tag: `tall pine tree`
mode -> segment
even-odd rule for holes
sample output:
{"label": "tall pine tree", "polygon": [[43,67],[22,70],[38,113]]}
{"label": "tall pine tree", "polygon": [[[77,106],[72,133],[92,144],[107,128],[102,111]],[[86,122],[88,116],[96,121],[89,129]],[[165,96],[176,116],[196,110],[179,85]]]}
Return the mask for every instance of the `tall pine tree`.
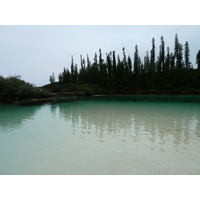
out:
{"label": "tall pine tree", "polygon": [[161,61],[161,71],[163,72],[164,71],[165,57],[165,44],[163,36],[161,36],[161,53],[160,57]]}
{"label": "tall pine tree", "polygon": [[185,68],[188,70],[191,66],[190,57],[189,44],[186,40],[185,47]]}
{"label": "tall pine tree", "polygon": [[196,62],[198,70],[200,71],[200,50],[199,50],[196,56]]}
{"label": "tall pine tree", "polygon": [[150,71],[155,71],[155,40],[153,37],[152,42],[152,48],[151,52],[150,65]]}

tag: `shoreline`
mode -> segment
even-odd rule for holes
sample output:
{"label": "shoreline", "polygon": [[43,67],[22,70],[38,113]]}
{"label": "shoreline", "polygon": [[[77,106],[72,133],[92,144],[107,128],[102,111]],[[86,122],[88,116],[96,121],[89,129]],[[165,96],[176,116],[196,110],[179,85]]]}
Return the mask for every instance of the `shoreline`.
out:
{"label": "shoreline", "polygon": [[199,96],[200,98],[200,92],[198,93],[175,93],[171,94],[167,93],[163,93],[159,94],[155,93],[138,93],[130,94],[132,93],[122,94],[87,94],[75,94],[77,93],[60,94],[58,93],[53,96],[54,97],[33,98],[29,99],[15,100],[11,102],[7,102],[7,103],[0,100],[0,105],[18,104],[19,103],[31,102],[48,101],[48,100],[50,101],[61,98],[68,97],[75,97],[73,98],[80,97],[92,97],[115,96]]}

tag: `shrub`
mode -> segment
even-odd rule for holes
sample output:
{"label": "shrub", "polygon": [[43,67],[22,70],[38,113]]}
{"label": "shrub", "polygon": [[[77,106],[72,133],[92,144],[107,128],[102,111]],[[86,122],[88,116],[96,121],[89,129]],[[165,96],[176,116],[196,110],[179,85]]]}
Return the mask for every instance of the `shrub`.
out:
{"label": "shrub", "polygon": [[34,98],[37,93],[38,93],[39,89],[37,88],[32,84],[28,83],[23,80],[20,79],[20,76],[16,75],[12,76],[10,76],[6,78],[5,78],[2,76],[0,76],[0,101],[7,103],[13,102],[14,100],[18,100]]}

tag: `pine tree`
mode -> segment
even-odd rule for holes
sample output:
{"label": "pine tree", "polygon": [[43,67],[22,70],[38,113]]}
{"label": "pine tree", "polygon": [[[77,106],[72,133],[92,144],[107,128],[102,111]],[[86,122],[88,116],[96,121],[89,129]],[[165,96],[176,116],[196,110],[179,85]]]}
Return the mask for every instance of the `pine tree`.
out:
{"label": "pine tree", "polygon": [[127,87],[128,85],[128,73],[129,73],[127,61],[125,52],[125,48],[123,46],[122,52],[123,50],[123,59],[124,73],[124,77],[123,78],[124,82],[123,80],[124,83],[124,87]]}
{"label": "pine tree", "polygon": [[150,66],[150,70],[153,71],[155,70],[155,40],[153,37],[152,42],[152,48],[151,53]]}
{"label": "pine tree", "polygon": [[74,83],[77,83],[78,77],[78,69],[77,64],[75,64],[74,75]]}
{"label": "pine tree", "polygon": [[132,72],[132,62],[129,54],[127,63],[128,67],[128,73],[131,74]]}
{"label": "pine tree", "polygon": [[97,53],[95,51],[94,61],[94,63],[97,67],[98,62],[97,64]]}
{"label": "pine tree", "polygon": [[113,60],[112,58],[113,64],[113,76],[115,76],[116,72],[116,62],[115,51],[113,51]]}
{"label": "pine tree", "polygon": [[163,80],[162,82],[164,70],[165,58],[165,45],[163,36],[161,36],[161,43],[159,49],[159,55],[157,59],[156,66],[157,71],[156,78],[156,86],[160,87],[161,86],[163,85]]}
{"label": "pine tree", "polygon": [[119,92],[121,93],[124,88],[124,66],[123,61],[121,61],[119,56],[118,54],[117,61],[116,76],[116,84],[118,91]]}
{"label": "pine tree", "polygon": [[191,66],[190,57],[189,59],[190,55],[189,48],[189,44],[186,40],[185,47],[185,65],[186,69],[189,69]]}
{"label": "pine tree", "polygon": [[165,65],[164,70],[164,74],[168,73],[170,68],[170,50],[168,46],[167,48],[167,55],[165,60],[165,64],[164,67]]}
{"label": "pine tree", "polygon": [[97,54],[95,51],[94,62],[91,67],[91,73],[92,79],[92,83],[97,84],[99,83],[99,76],[98,65],[97,58]]}
{"label": "pine tree", "polygon": [[175,35],[175,41],[174,45],[175,43],[174,50],[174,55],[175,61],[177,59],[179,46],[179,42],[177,32]]}
{"label": "pine tree", "polygon": [[82,55],[80,55],[81,67],[82,69],[83,67],[83,62]]}
{"label": "pine tree", "polygon": [[161,51],[160,55],[161,63],[161,71],[164,71],[165,57],[165,44],[163,36],[161,36],[161,44],[160,51]]}
{"label": "pine tree", "polygon": [[103,65],[103,61],[102,56],[101,49],[99,49],[99,60],[100,70],[102,66]]}
{"label": "pine tree", "polygon": [[68,68],[67,67],[66,76],[66,83],[69,83],[67,84],[71,83],[71,77],[72,77],[70,72]]}
{"label": "pine tree", "polygon": [[126,64],[126,57],[125,50],[124,46],[122,50],[123,52],[123,61],[125,67]]}
{"label": "pine tree", "polygon": [[113,51],[112,56],[112,69],[113,73],[112,71],[113,77],[113,88],[115,92],[116,89],[116,70],[117,66],[116,61],[115,51]]}
{"label": "pine tree", "polygon": [[199,72],[200,70],[200,50],[199,50],[196,56],[196,62]]}
{"label": "pine tree", "polygon": [[91,63],[89,59],[89,55],[87,53],[87,66],[86,70],[87,74],[87,82],[89,83],[93,82],[90,80],[92,79],[91,74]]}
{"label": "pine tree", "polygon": [[[192,65],[190,61],[189,43],[186,41],[183,53],[183,45],[179,43],[178,37],[177,33],[175,36],[174,51],[172,54],[167,46],[167,55],[165,55],[165,44],[163,36],[161,36],[161,42],[159,48],[159,54],[156,61],[155,44],[155,39],[152,37],[152,47],[150,54],[147,52],[144,58],[144,65],[141,61],[138,51],[138,45],[135,46],[134,59],[132,64],[130,56],[126,57],[124,46],[123,49],[123,56],[121,60],[118,54],[116,62],[115,51],[106,54],[105,63],[102,57],[101,49],[99,49],[99,60],[96,52],[95,54],[93,63],[90,62],[88,54],[87,55],[87,61],[81,56],[81,66],[78,73],[78,68],[77,64],[74,65],[73,55],[72,57],[71,66],[71,70],[64,68],[63,72],[58,74],[59,83],[68,84],[74,84],[78,83],[83,84],[87,83],[96,84],[103,89],[102,91],[115,93],[113,92],[123,93],[130,92],[134,87],[138,89],[156,89],[169,90],[174,88],[179,89],[185,87],[200,87],[200,52],[199,50],[196,56],[196,62],[198,66],[198,70],[192,69]],[[54,72],[49,79],[51,83],[55,82]]]}
{"label": "pine tree", "polygon": [[112,59],[111,61],[112,58],[111,51],[108,55],[107,53],[106,59],[106,63],[108,71],[107,74],[108,72],[107,77],[107,86],[110,90],[113,85],[112,67]]}
{"label": "pine tree", "polygon": [[153,88],[154,87],[154,83],[155,79],[154,81],[155,77],[155,40],[153,37],[152,42],[152,47],[150,61],[150,67],[149,80],[150,80],[149,84],[150,88]]}
{"label": "pine tree", "polygon": [[138,86],[139,84],[139,69],[140,65],[139,67],[140,63],[138,51],[138,47],[136,44],[135,48],[134,59],[134,72],[135,76],[134,81],[135,79],[135,85]]}
{"label": "pine tree", "polygon": [[170,69],[170,64],[171,62],[170,58],[171,60],[170,55],[170,50],[168,46],[167,48],[167,54],[165,58],[164,69],[164,71],[162,80],[161,84],[162,82],[162,88],[165,89],[170,89],[171,85]]}
{"label": "pine tree", "polygon": [[177,62],[177,64],[176,62],[177,68],[180,72],[182,70],[183,66],[183,45],[179,43],[178,46]]}
{"label": "pine tree", "polygon": [[111,51],[108,55],[107,53],[106,59],[106,63],[107,61],[106,65],[107,63],[108,73],[109,78],[112,74],[112,64],[111,55]]}
{"label": "pine tree", "polygon": [[149,72],[150,64],[149,56],[149,52],[147,50],[146,55],[144,58],[144,72],[147,73]]}
{"label": "pine tree", "polygon": [[126,57],[125,50],[124,46],[122,50],[123,52],[123,63],[125,71],[125,75],[129,74],[128,73],[128,69]]}
{"label": "pine tree", "polygon": [[159,56],[157,57],[156,66],[157,72],[159,77],[161,73],[161,45],[160,47]]}
{"label": "pine tree", "polygon": [[83,56],[81,54],[80,58],[81,62],[81,67],[79,71],[79,75],[78,75],[80,83],[84,84],[85,82],[86,84],[86,75],[87,71],[86,73],[85,63],[85,59],[81,57]]}
{"label": "pine tree", "polygon": [[136,44],[135,48],[134,59],[134,72],[136,76],[137,77],[139,73],[139,61],[138,48]]}
{"label": "pine tree", "polygon": [[99,49],[99,67],[100,75],[99,80],[100,78],[99,82],[100,80],[100,85],[104,88],[105,88],[106,82],[106,71],[104,63],[104,59],[103,61],[102,56],[101,49]]}
{"label": "pine tree", "polygon": [[198,79],[197,85],[200,87],[200,50],[199,50],[196,56],[196,61],[198,73],[197,77]]}
{"label": "pine tree", "polygon": [[62,74],[63,80],[63,82],[64,84],[72,82],[71,81],[71,75],[68,69],[68,67],[66,71],[65,66]]}
{"label": "pine tree", "polygon": [[133,80],[132,79],[132,62],[129,54],[127,64],[128,70],[127,79],[129,88],[130,86],[131,88]]}
{"label": "pine tree", "polygon": [[72,55],[71,62],[71,82],[74,83],[74,68],[73,57]]}
{"label": "pine tree", "polygon": [[175,58],[173,53],[171,53],[170,56],[171,70],[172,72],[175,68]]}

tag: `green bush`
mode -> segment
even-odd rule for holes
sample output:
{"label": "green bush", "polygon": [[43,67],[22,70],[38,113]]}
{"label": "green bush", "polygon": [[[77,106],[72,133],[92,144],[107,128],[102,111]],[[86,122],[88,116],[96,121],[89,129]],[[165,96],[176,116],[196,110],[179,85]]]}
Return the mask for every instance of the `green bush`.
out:
{"label": "green bush", "polygon": [[41,91],[38,87],[37,89],[33,84],[28,83],[23,80],[20,79],[20,76],[16,75],[14,76],[10,76],[6,78],[5,78],[2,76],[0,76],[0,100],[1,102],[10,103],[16,100],[30,99],[33,98],[44,98],[52,96],[52,94],[45,92]]}

